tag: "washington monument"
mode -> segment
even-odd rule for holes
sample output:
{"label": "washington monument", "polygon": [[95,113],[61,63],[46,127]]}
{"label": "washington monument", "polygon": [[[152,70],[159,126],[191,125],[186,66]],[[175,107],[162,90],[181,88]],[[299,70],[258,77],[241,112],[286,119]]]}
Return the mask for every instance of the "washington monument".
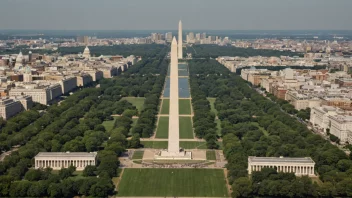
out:
{"label": "washington monument", "polygon": [[182,22],[180,19],[179,23],[178,32],[178,59],[183,59],[183,55],[182,42]]}
{"label": "washington monument", "polygon": [[171,54],[170,75],[170,96],[169,117],[169,137],[168,152],[171,153],[179,153],[179,98],[178,77],[178,67],[177,46],[177,42],[175,36],[172,41],[171,48]]}

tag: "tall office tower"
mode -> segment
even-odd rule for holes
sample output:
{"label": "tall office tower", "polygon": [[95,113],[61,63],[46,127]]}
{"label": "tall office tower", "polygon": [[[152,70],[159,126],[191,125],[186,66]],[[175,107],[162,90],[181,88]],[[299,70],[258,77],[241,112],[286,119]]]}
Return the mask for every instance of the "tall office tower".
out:
{"label": "tall office tower", "polygon": [[85,45],[89,45],[89,43],[90,37],[86,36],[84,36],[84,43]]}
{"label": "tall office tower", "polygon": [[77,36],[76,41],[79,43],[84,43],[84,36]]}
{"label": "tall office tower", "polygon": [[189,38],[190,40],[194,40],[194,33],[192,32],[189,33]]}
{"label": "tall office tower", "polygon": [[151,38],[152,42],[155,42],[157,39],[157,33],[151,33]]}
{"label": "tall office tower", "polygon": [[198,33],[196,35],[196,40],[199,41],[201,39],[201,35],[202,34]]}
{"label": "tall office tower", "polygon": [[205,32],[201,34],[201,39],[206,39],[206,33]]}
{"label": "tall office tower", "polygon": [[182,46],[183,42],[182,37],[182,23],[180,19],[179,23],[178,34],[178,58],[181,59],[183,58],[183,51]]}
{"label": "tall office tower", "polygon": [[167,32],[165,35],[166,40],[167,42],[171,42],[172,40],[172,32]]}

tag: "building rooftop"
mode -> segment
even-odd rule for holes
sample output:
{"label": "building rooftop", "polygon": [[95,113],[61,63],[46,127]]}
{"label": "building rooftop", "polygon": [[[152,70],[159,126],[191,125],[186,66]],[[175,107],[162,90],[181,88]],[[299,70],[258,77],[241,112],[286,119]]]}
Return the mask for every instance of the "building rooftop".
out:
{"label": "building rooftop", "polygon": [[248,159],[249,162],[255,162],[253,163],[260,162],[258,163],[262,162],[278,163],[316,163],[309,157],[261,157],[249,156]]}
{"label": "building rooftop", "polygon": [[91,153],[85,152],[53,152],[40,152],[34,157],[96,157],[97,153],[95,152],[89,152]]}

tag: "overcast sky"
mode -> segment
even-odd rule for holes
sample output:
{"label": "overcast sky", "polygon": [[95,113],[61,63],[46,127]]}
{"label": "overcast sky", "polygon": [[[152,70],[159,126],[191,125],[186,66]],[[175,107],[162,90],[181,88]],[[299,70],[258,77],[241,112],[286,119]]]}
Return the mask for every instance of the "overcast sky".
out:
{"label": "overcast sky", "polygon": [[0,29],[12,29],[75,30],[158,30],[177,29],[178,20],[182,18],[184,29],[229,30],[345,30],[352,30],[352,0],[0,0]]}

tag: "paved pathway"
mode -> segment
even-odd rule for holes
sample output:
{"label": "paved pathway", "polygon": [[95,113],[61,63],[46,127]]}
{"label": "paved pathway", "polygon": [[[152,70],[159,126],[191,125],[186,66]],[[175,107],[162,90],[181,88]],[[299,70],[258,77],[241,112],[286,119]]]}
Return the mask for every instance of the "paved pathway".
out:
{"label": "paved pathway", "polygon": [[18,150],[20,148],[17,147],[15,148],[13,148],[9,151],[5,152],[0,155],[0,161],[3,161],[4,160],[6,156],[8,156],[13,152]]}

